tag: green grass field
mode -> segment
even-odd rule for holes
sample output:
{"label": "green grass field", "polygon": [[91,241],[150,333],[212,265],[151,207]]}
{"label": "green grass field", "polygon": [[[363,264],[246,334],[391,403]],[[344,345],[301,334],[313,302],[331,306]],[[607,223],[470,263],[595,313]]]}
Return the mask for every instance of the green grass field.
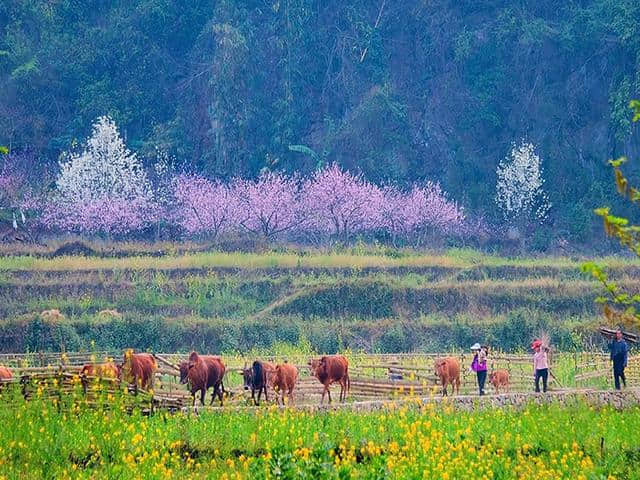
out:
{"label": "green grass field", "polygon": [[0,257],[0,271],[29,271],[106,270],[164,270],[202,268],[232,268],[245,269],[278,268],[288,269],[301,268],[375,268],[384,269],[405,267],[409,268],[432,267],[466,268],[480,265],[490,267],[529,267],[567,269],[577,269],[582,261],[596,260],[613,268],[640,267],[640,260],[616,256],[596,258],[589,257],[577,258],[540,256],[536,258],[508,257],[492,255],[469,249],[452,249],[442,253],[425,253],[408,250],[381,249],[377,250],[364,248],[360,251],[344,252],[338,251],[326,253],[318,251],[249,253],[203,252],[157,256],[133,255],[122,258],[111,258],[68,256],[50,258],[28,255],[6,256]]}
{"label": "green grass field", "polygon": [[640,410],[636,407],[621,412],[606,408],[595,410],[587,405],[561,406],[529,406],[523,411],[491,410],[468,413],[432,404],[395,406],[391,401],[385,410],[373,412],[332,411],[328,412],[279,411],[270,408],[253,411],[204,412],[198,415],[158,413],[149,417],[124,412],[124,404],[117,395],[104,398],[114,409],[89,408],[71,395],[63,396],[61,405],[44,398],[35,398],[28,403],[14,398],[13,407],[0,409],[0,479],[107,478],[126,478],[299,479],[398,478],[566,479],[640,478],[640,459],[636,439],[640,423]]}

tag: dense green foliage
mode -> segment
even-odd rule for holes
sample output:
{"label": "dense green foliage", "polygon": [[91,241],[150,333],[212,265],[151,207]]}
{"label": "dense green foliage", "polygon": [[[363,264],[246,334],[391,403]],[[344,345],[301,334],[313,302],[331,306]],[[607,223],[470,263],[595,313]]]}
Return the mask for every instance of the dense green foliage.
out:
{"label": "dense green foliage", "polygon": [[[405,1],[210,1],[171,2],[166,0],[62,1],[7,0],[0,5],[0,143],[15,149],[32,148],[45,159],[54,159],[75,140],[85,138],[95,117],[110,113],[124,131],[132,148],[151,154],[158,147],[174,154],[177,160],[214,176],[255,175],[264,167],[309,173],[319,163],[335,160],[349,168],[360,169],[371,180],[403,183],[424,178],[436,179],[470,210],[492,219],[496,164],[509,152],[511,142],[525,138],[536,144],[544,163],[556,235],[581,241],[592,238],[590,210],[610,194],[603,159],[634,153],[638,143],[627,105],[639,88],[640,6],[635,0],[541,1]],[[531,243],[543,246],[550,242],[543,233]]]}
{"label": "dense green foliage", "polygon": [[557,317],[535,309],[527,310],[523,309],[490,318],[478,318],[467,315],[460,315],[453,317],[431,316],[415,320],[353,318],[336,320],[320,317],[305,321],[297,317],[274,316],[251,320],[191,317],[175,319],[130,314],[124,319],[108,320],[87,316],[54,324],[45,322],[38,315],[26,316],[0,323],[0,337],[4,351],[58,351],[62,349],[87,351],[94,343],[98,348],[119,351],[129,347],[163,352],[196,350],[205,351],[246,351],[255,347],[268,349],[281,342],[300,344],[308,342],[316,352],[335,353],[344,348],[382,353],[391,353],[412,351],[435,352],[461,350],[481,339],[501,350],[511,351],[525,351],[528,343],[542,331],[550,332],[556,347],[564,351],[582,350],[594,344],[596,348],[605,346],[593,335],[594,317]]}
{"label": "dense green foliage", "polygon": [[327,412],[279,411],[275,410],[210,412],[193,415],[159,413],[146,418],[136,411],[132,414],[121,412],[119,396],[110,400],[113,410],[87,408],[80,398],[65,394],[60,400],[62,412],[48,399],[14,400],[15,408],[0,409],[0,420],[5,428],[0,429],[0,478],[159,478],[265,479],[428,478],[537,478],[541,479],[638,478],[639,458],[634,436],[640,424],[640,413],[636,407],[621,412],[608,408],[594,410],[585,404],[540,406],[529,406],[521,412],[506,410],[460,411],[452,414],[451,407],[436,407],[432,404],[406,406],[389,403],[388,408],[378,412],[331,411]]}

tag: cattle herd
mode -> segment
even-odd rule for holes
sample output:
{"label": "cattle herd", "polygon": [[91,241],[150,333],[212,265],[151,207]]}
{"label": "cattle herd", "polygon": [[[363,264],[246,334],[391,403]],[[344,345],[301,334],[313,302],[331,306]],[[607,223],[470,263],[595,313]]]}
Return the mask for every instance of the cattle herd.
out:
{"label": "cattle herd", "polygon": [[[255,405],[259,405],[262,393],[268,402],[268,389],[279,392],[280,396],[275,399],[284,405],[286,395],[290,403],[294,403],[294,392],[298,376],[298,368],[286,362],[278,364],[257,360],[249,367],[245,366],[241,371],[244,381],[244,390],[251,390],[252,399]],[[200,355],[194,351],[189,356],[187,360],[180,363],[177,367],[180,373],[180,384],[187,384],[195,406],[197,392],[203,406],[207,391],[212,387],[211,405],[217,397],[222,407],[225,393],[224,380],[226,369],[225,363],[220,356]],[[79,372],[82,378],[92,377],[116,379],[145,390],[153,388],[155,375],[158,370],[158,364],[153,354],[127,351],[124,355],[122,363],[109,362],[84,364]],[[340,400],[345,402],[349,387],[348,361],[343,355],[331,355],[312,360],[308,363],[311,375],[317,378],[323,387],[322,404],[326,393],[331,403],[330,386],[335,382],[341,385]],[[10,369],[0,366],[0,380],[11,380],[13,376]]]}
{"label": "cattle herd", "polygon": [[[276,402],[285,405],[285,395],[290,404],[294,404],[294,392],[298,378],[298,368],[286,362],[279,364],[256,360],[249,366],[245,365],[241,372],[244,390],[251,391],[251,397],[255,405],[259,405],[262,394],[268,402],[268,390],[277,391]],[[201,405],[205,405],[205,396],[209,389],[213,389],[210,405],[217,397],[222,407],[225,393],[224,380],[227,369],[221,356],[201,355],[194,351],[189,356],[187,360],[179,363],[180,383],[186,385],[192,395],[194,407],[198,391]],[[85,364],[80,371],[82,378],[93,377],[117,379],[144,390],[153,388],[155,375],[158,370],[158,364],[153,354],[128,351],[124,354],[122,363],[109,362],[97,364]],[[340,385],[340,401],[344,403],[350,390],[349,367],[348,359],[341,355],[328,355],[308,361],[309,372],[323,387],[320,404],[324,403],[325,394],[331,404],[330,386],[335,383]],[[460,363],[454,356],[435,359],[435,373],[442,385],[442,395],[447,395],[448,384],[452,386],[452,393],[459,394],[460,382]],[[505,370],[496,370],[490,374],[489,380],[498,394],[500,388],[509,388],[509,373]],[[12,371],[0,365],[0,380],[12,380]]]}

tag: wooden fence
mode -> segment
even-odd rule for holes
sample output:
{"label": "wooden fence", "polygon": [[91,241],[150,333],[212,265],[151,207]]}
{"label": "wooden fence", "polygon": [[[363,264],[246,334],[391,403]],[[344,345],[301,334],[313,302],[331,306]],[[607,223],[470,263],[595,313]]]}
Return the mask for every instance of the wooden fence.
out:
{"label": "wooden fence", "polygon": [[[358,354],[349,354],[351,385],[350,397],[356,402],[412,395],[420,397],[439,394],[433,360],[446,354]],[[69,352],[59,353],[0,354],[0,364],[11,368],[16,378],[12,383],[20,383],[25,389],[25,398],[30,398],[32,385],[46,385],[51,389],[56,379],[59,392],[52,388],[51,397],[71,390],[80,382],[91,402],[91,390],[86,388],[87,383],[94,380],[80,377],[79,372],[82,364],[122,359],[122,353],[105,351],[88,353]],[[586,352],[581,353],[563,353],[552,355],[550,389],[555,390],[590,387],[611,388],[611,366],[607,354]],[[159,365],[153,396],[144,397],[144,393],[131,391],[140,395],[139,399],[146,399],[149,410],[155,407],[175,409],[191,404],[191,397],[184,386],[179,383],[177,365],[186,359],[186,354],[156,354]],[[532,356],[494,352],[489,357],[489,371],[505,369],[510,373],[511,392],[528,392],[533,390]],[[299,368],[300,377],[296,390],[296,403],[318,402],[323,387],[309,374],[308,356],[293,355],[286,357],[272,357],[263,359],[275,362],[287,361]],[[243,390],[240,372],[243,366],[252,362],[240,356],[224,357],[228,368],[225,382],[231,395],[226,401],[233,404],[247,403],[246,394]],[[470,371],[469,366],[473,357],[469,352],[448,354],[459,359],[461,366],[461,394],[477,394],[475,373]],[[640,385],[640,356],[630,356],[627,372],[627,385]],[[103,384],[101,388],[113,393],[120,387],[100,379]],[[486,391],[490,394],[491,386],[487,384]],[[339,388],[335,386],[331,389],[336,391],[335,399]]]}
{"label": "wooden fence", "polygon": [[10,380],[0,380],[0,390],[3,407],[16,407],[18,399],[31,400],[35,398],[49,400],[60,408],[68,408],[75,404],[90,407],[99,407],[112,408],[114,398],[124,399],[123,408],[129,412],[136,408],[140,408],[145,412],[153,411],[154,407],[158,403],[153,394],[138,389],[134,386],[124,385],[116,379],[102,378],[89,378],[81,376],[76,371],[59,368],[56,372],[49,369],[37,369],[33,367]]}

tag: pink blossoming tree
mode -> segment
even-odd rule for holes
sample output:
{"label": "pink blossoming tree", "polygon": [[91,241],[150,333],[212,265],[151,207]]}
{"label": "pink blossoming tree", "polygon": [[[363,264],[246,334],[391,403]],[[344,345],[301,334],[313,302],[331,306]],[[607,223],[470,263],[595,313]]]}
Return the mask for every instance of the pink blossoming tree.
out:
{"label": "pink blossoming tree", "polygon": [[384,199],[383,191],[378,187],[368,182],[359,175],[354,175],[347,171],[343,171],[338,165],[334,163],[317,172],[303,185],[302,200],[302,207],[308,220],[306,231],[316,232],[339,238],[344,241],[348,240],[351,235],[377,229],[381,223],[381,210]]}
{"label": "pink blossoming tree", "polygon": [[395,243],[396,239],[403,238],[417,244],[422,244],[427,236],[445,233],[452,233],[457,230],[463,225],[464,217],[462,210],[456,203],[449,201],[439,185],[431,182],[427,182],[421,185],[414,185],[410,191],[405,193],[393,187],[387,187],[383,190],[384,200],[381,205],[381,227],[388,232]]}
{"label": "pink blossoming tree", "polygon": [[[227,232],[248,233],[261,236],[270,241],[286,237],[293,238],[302,236],[319,241],[335,239],[346,242],[358,235],[388,234],[395,244],[398,239],[422,245],[429,236],[459,231],[464,222],[463,209],[447,198],[439,185],[427,182],[404,191],[392,186],[380,187],[334,164],[323,167],[306,180],[276,172],[265,171],[256,180],[236,179],[228,183],[192,174],[175,174],[172,159],[159,151],[150,177],[136,155],[127,149],[114,122],[109,117],[99,117],[95,124],[92,135],[81,151],[65,154],[56,183],[56,191],[43,208],[42,219],[44,225],[57,230],[90,234],[124,235],[142,231],[155,224],[157,236],[161,225],[168,227],[169,231],[178,228],[189,236],[206,236],[214,240]],[[0,174],[1,206],[14,196],[21,179],[2,170]]]}
{"label": "pink blossoming tree", "polygon": [[21,201],[22,196],[26,183],[26,173],[19,167],[20,159],[14,154],[0,155],[0,209],[7,210],[18,208]]}
{"label": "pink blossoming tree", "polygon": [[284,233],[299,228],[306,220],[305,211],[300,208],[300,183],[297,177],[289,177],[280,173],[264,171],[256,181],[242,180],[238,179],[233,182],[232,187],[235,196],[238,202],[238,224],[247,231],[256,234],[261,235],[270,240]]}
{"label": "pink blossoming tree", "polygon": [[235,227],[238,214],[238,207],[236,195],[229,186],[218,181],[211,181],[198,175],[182,174],[176,177],[174,181],[174,195],[176,203],[172,215],[178,225],[182,227],[187,234],[194,235],[210,235],[213,239]]}
{"label": "pink blossoming tree", "polygon": [[405,234],[408,238],[413,238],[417,244],[423,244],[426,237],[444,233],[451,233],[460,228],[464,221],[464,214],[458,205],[448,200],[439,185],[431,182],[427,182],[422,185],[415,185],[406,196],[404,207],[406,218],[404,226]]}

